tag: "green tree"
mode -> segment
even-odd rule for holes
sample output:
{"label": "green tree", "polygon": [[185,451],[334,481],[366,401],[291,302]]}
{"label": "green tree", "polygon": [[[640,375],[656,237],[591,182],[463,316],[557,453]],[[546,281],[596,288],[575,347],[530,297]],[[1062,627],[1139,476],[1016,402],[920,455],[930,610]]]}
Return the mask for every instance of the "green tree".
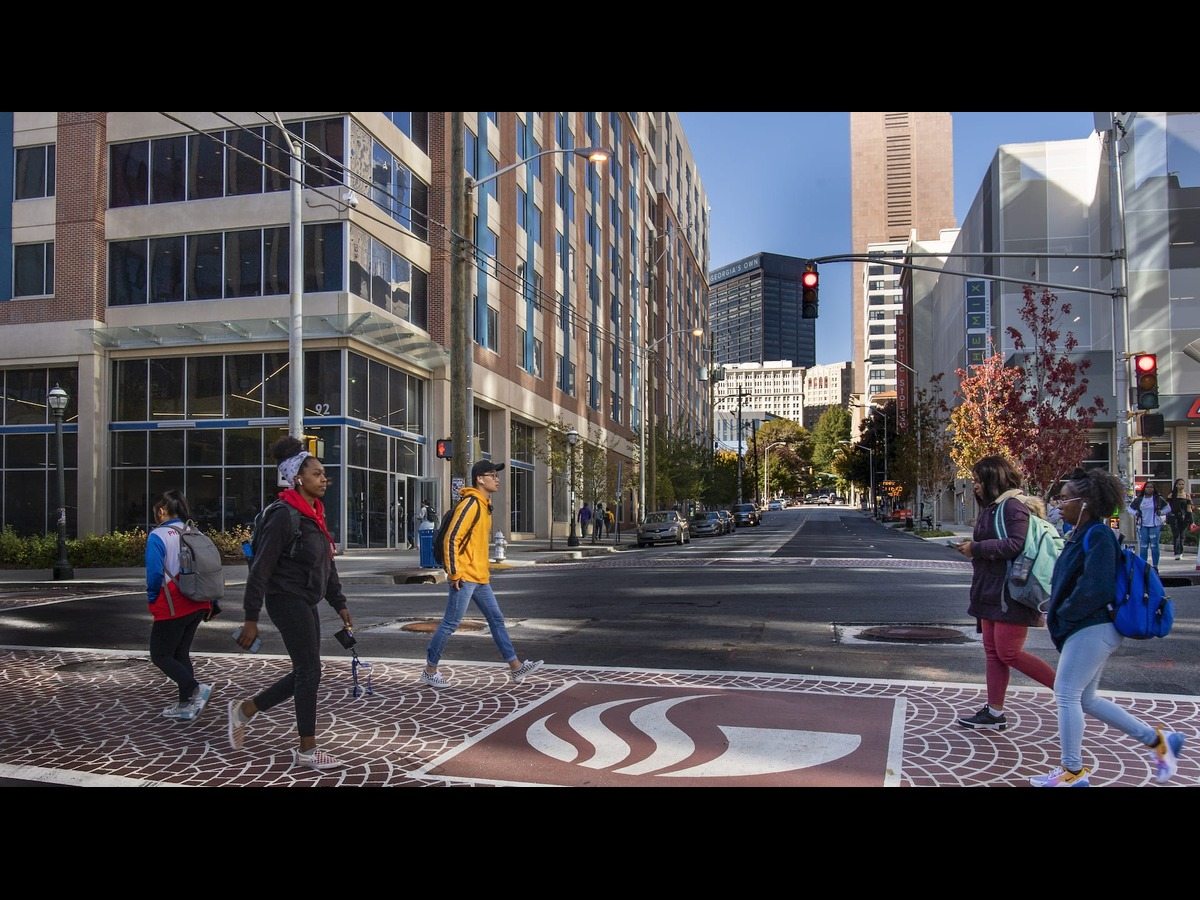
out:
{"label": "green tree", "polygon": [[812,436],[811,463],[817,469],[823,471],[830,470],[833,461],[838,452],[839,442],[850,438],[851,420],[849,412],[841,406],[831,406],[822,413],[813,427]]}
{"label": "green tree", "polygon": [[[803,469],[811,465],[813,439],[811,434],[798,423],[787,419],[773,419],[766,422],[757,430],[756,439],[751,449],[756,455],[752,470],[759,479],[757,494],[768,489],[773,496],[778,493],[791,494],[796,492],[804,474]],[[762,469],[764,459],[770,471]],[[783,446],[772,446],[782,442]]]}

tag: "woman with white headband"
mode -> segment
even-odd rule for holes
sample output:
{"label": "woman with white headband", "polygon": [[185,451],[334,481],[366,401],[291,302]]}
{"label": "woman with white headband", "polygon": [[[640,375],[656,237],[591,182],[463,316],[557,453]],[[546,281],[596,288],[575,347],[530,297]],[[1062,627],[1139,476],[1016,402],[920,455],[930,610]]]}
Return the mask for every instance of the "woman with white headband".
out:
{"label": "woman with white headband", "polygon": [[318,770],[344,768],[344,764],[328,752],[317,748],[316,729],[317,694],[321,676],[319,603],[323,596],[338,613],[347,629],[353,625],[334,562],[334,541],[328,530],[322,500],[329,484],[322,461],[304,451],[298,438],[289,436],[276,441],[270,451],[279,464],[281,500],[298,511],[299,533],[293,532],[293,515],[283,508],[264,517],[244,593],[245,620],[237,644],[248,649],[258,635],[258,616],[265,600],[267,613],[279,631],[294,669],[251,699],[229,702],[227,736],[233,750],[242,749],[248,724],[255,715],[294,697],[299,747],[294,753],[294,763]]}

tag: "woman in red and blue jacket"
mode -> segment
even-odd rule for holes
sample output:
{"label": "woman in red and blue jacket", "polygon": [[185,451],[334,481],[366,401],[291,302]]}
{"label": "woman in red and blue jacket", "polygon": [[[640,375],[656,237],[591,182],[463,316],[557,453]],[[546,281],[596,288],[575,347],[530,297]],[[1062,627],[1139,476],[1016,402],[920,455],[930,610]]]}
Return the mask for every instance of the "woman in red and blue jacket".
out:
{"label": "woman in red and blue jacket", "polygon": [[212,603],[195,601],[181,594],[176,580],[180,570],[180,533],[191,514],[184,495],[176,490],[165,491],[153,507],[157,526],[147,537],[145,556],[147,591],[150,612],[153,619],[150,640],[151,662],[178,685],[178,702],[163,710],[163,717],[186,721],[198,717],[212,692],[212,686],[196,681],[190,655],[191,644],[199,624],[211,615]]}

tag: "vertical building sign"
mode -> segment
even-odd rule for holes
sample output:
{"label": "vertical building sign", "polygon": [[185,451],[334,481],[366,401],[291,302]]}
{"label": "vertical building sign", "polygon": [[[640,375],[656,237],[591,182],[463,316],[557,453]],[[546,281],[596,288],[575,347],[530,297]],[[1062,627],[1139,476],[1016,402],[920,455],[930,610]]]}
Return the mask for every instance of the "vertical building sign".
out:
{"label": "vertical building sign", "polygon": [[966,279],[965,284],[965,298],[966,364],[970,366],[982,364],[987,354],[987,338],[990,328],[990,314],[987,293],[987,282],[982,279]]}
{"label": "vertical building sign", "polygon": [[[901,430],[907,430],[908,424],[909,371],[898,364],[895,368],[897,384],[896,392],[897,414],[897,428]],[[907,323],[908,317],[907,313],[901,313],[896,316],[895,326],[896,332],[895,352],[897,360],[911,365],[910,360]]]}

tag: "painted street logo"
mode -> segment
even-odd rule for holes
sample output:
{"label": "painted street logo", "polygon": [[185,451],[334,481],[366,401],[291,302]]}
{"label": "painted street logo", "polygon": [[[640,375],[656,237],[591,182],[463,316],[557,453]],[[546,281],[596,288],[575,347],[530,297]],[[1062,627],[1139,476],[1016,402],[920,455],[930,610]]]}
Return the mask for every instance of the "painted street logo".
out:
{"label": "painted street logo", "polygon": [[421,773],[424,777],[492,783],[579,786],[878,786],[899,783],[899,723],[904,722],[902,698],[840,696],[781,691],[672,687],[652,685],[573,683],[503,721],[464,748],[451,752]]}

